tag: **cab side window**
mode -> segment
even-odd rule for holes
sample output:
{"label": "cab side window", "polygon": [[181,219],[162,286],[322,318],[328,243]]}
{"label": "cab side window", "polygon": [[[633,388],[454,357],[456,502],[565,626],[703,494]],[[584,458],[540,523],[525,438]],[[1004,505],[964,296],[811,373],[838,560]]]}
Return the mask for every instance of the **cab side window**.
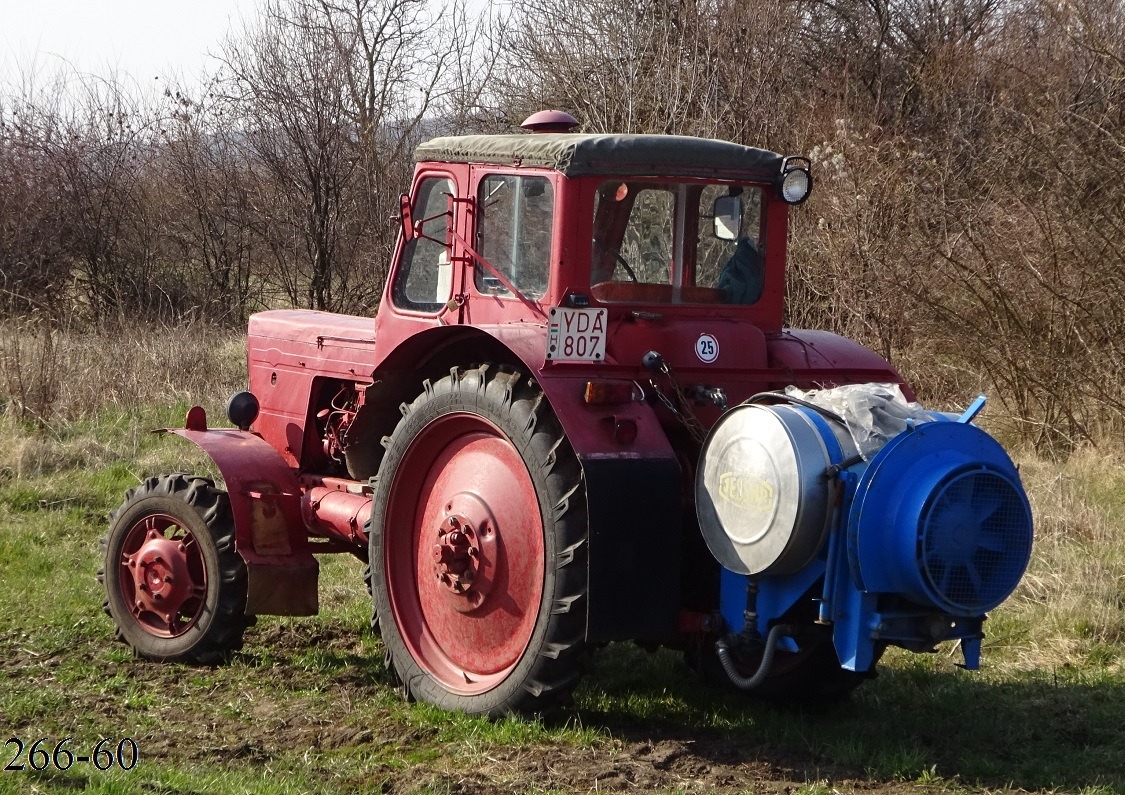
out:
{"label": "cab side window", "polygon": [[[762,222],[762,189],[754,186],[707,185],[702,191],[699,202],[698,239],[695,280],[696,285],[717,288],[723,292],[725,304],[751,305],[758,301],[763,293],[765,273],[760,241]],[[732,240],[719,239],[714,232],[715,221],[712,209],[720,196],[737,196],[741,202],[740,226]]]}
{"label": "cab side window", "polygon": [[403,308],[428,312],[437,312],[452,294],[452,266],[449,258],[450,198],[454,191],[452,181],[447,178],[430,177],[420,183],[413,210],[414,219],[422,222],[422,231],[427,237],[417,237],[404,245],[392,292],[395,305]]}
{"label": "cab side window", "polygon": [[[553,188],[549,179],[537,176],[489,175],[481,181],[479,190],[477,247],[480,254],[525,296],[534,299],[542,297],[547,290],[551,251],[553,219]],[[510,294],[506,287],[484,266],[477,262],[475,273],[475,283],[478,291],[488,294],[506,296]]]}

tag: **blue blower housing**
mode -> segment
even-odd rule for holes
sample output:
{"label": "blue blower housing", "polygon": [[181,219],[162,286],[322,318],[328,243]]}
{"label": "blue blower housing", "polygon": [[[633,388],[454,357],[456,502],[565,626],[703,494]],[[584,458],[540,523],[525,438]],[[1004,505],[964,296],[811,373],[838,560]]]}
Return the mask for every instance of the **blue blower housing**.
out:
{"label": "blue blower housing", "polygon": [[[1017,586],[1030,560],[1033,517],[1013,461],[993,438],[970,422],[975,410],[961,417],[922,411],[884,445],[860,453],[847,419],[808,403],[800,405],[745,404],[727,412],[710,433],[701,455],[696,509],[708,547],[723,566],[720,609],[730,631],[742,631],[750,579],[757,585],[754,608],[761,635],[777,624],[790,623],[799,603],[815,602],[816,624],[829,625],[842,667],[857,671],[868,670],[882,647],[891,644],[917,651],[932,651],[939,641],[960,639],[966,668],[978,668],[984,615],[1005,600]],[[795,650],[800,640],[790,637],[783,648]]]}
{"label": "blue blower housing", "polygon": [[854,548],[856,584],[863,591],[898,593],[917,604],[932,605],[954,615],[981,615],[1002,603],[1016,587],[1028,563],[1031,549],[1031,518],[1028,503],[1014,467],[998,443],[975,426],[953,422],[933,422],[897,436],[880,451],[857,482],[848,517],[849,549]]}

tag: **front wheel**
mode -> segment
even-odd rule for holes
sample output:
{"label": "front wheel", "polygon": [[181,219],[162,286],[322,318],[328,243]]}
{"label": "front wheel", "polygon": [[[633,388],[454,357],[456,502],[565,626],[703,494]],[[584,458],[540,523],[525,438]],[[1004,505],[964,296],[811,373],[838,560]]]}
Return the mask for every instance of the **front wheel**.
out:
{"label": "front wheel", "polygon": [[573,688],[581,673],[586,622],[587,530],[586,498],[580,465],[546,399],[534,383],[514,372],[485,367],[457,370],[435,383],[425,382],[423,393],[403,409],[404,417],[384,443],[387,449],[377,479],[369,534],[374,608],[391,663],[409,695],[443,708],[490,715],[543,710],[555,704]]}
{"label": "front wheel", "polygon": [[110,516],[109,534],[102,540],[104,565],[97,575],[107,594],[103,606],[117,625],[117,638],[130,645],[140,657],[168,661],[215,662],[239,647],[248,622],[245,611],[247,581],[245,567],[234,546],[234,527],[227,495],[207,479],[180,474],[149,478],[139,487],[129,491],[122,506]]}

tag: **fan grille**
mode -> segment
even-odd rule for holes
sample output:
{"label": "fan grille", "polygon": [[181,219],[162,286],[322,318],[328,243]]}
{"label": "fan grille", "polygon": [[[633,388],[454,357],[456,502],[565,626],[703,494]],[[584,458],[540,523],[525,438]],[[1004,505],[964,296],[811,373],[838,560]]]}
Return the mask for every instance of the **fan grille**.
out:
{"label": "fan grille", "polygon": [[957,612],[983,613],[998,605],[1015,589],[1030,557],[1032,538],[1032,522],[1027,504],[1018,490],[1006,479],[991,471],[978,469],[958,474],[945,481],[920,522],[919,545],[921,567],[926,581],[941,603]]}

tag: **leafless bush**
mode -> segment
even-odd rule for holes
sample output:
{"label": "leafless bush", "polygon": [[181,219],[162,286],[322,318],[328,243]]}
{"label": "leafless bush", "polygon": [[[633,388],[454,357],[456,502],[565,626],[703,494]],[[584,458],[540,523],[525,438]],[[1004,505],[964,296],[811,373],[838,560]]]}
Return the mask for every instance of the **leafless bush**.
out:
{"label": "leafless bush", "polygon": [[16,311],[26,312],[36,308],[49,309],[57,306],[58,284],[66,285],[70,275],[65,266],[65,243],[57,233],[63,208],[56,200],[58,189],[50,163],[42,146],[42,130],[37,122],[36,113],[22,97],[10,97],[6,108],[0,99],[0,265],[0,304]]}
{"label": "leafless bush", "polygon": [[439,132],[508,130],[532,111],[553,106],[576,112],[588,131],[688,133],[814,155],[818,189],[791,220],[789,322],[853,336],[892,360],[931,403],[958,404],[978,388],[993,392],[1011,419],[1010,429],[1045,453],[1062,454],[1087,441],[1125,436],[1125,322],[1119,309],[1125,274],[1125,11],[1122,0],[789,0],[771,5],[719,0],[591,0],[518,0],[474,18],[460,2],[432,7],[421,0],[274,0],[223,45],[222,66],[205,89],[172,85],[159,105],[125,81],[79,75],[0,91],[0,284],[6,317],[40,314],[91,328],[137,320],[241,322],[249,312],[271,305],[370,312],[381,289],[395,236],[386,220],[411,176],[410,150],[420,138]]}

